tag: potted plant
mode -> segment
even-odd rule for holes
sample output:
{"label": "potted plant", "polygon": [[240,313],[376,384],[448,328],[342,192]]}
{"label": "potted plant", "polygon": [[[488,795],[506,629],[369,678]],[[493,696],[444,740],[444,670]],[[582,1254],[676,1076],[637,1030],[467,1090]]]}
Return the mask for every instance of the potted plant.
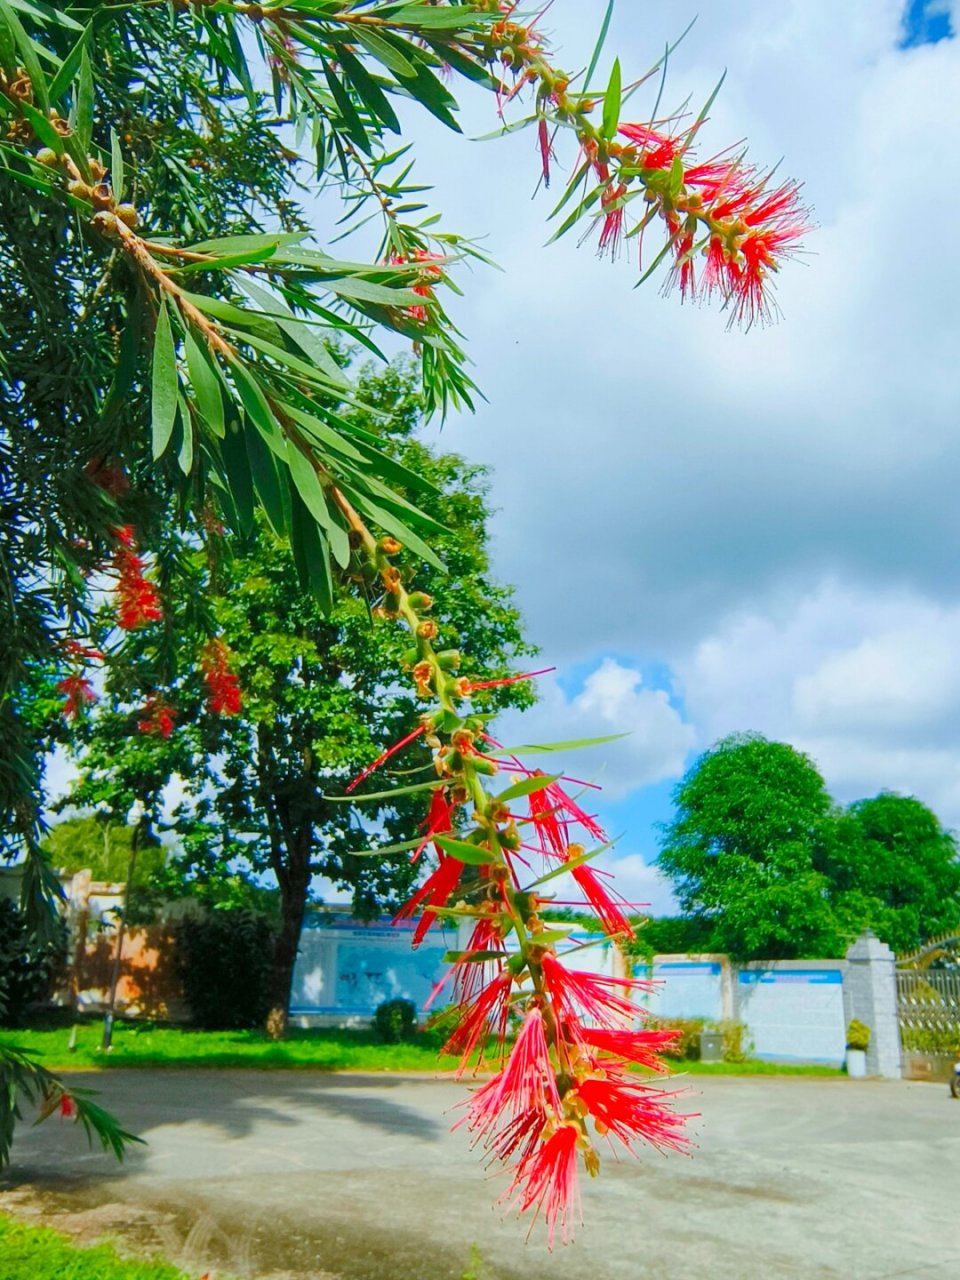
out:
{"label": "potted plant", "polygon": [[852,1019],[848,1025],[846,1041],[846,1068],[849,1078],[864,1078],[866,1074],[866,1055],[871,1034],[868,1026],[857,1019]]}

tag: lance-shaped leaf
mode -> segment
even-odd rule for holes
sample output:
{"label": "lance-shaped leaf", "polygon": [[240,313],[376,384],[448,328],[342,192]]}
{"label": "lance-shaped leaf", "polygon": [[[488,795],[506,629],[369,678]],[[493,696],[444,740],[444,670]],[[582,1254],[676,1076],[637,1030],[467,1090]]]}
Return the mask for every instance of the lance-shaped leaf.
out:
{"label": "lance-shaped leaf", "polygon": [[161,299],[155,331],[152,363],[151,406],[152,432],[152,448],[154,460],[160,458],[167,449],[173,432],[178,406],[178,382],[175,347],[166,300]]}

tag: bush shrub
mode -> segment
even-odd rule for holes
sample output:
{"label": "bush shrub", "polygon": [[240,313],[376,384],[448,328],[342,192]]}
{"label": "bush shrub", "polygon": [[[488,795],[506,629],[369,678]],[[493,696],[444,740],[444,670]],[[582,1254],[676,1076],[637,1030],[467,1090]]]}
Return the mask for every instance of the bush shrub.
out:
{"label": "bush shrub", "polygon": [[189,914],[182,919],[176,930],[176,964],[194,1023],[206,1030],[228,1030],[256,1027],[263,1024],[269,1009],[269,983],[276,933],[274,924],[259,912],[239,908],[228,910]]}
{"label": "bush shrub", "polygon": [[438,1051],[445,1045],[460,1022],[460,1011],[457,1006],[451,1004],[430,1017],[419,1033],[421,1043]]}
{"label": "bush shrub", "polygon": [[30,1006],[49,998],[55,976],[66,958],[66,928],[60,928],[58,941],[50,946],[39,947],[28,929],[21,913],[13,902],[3,901],[0,905],[0,1025],[14,1027],[21,1025]]}
{"label": "bush shrub", "polygon": [[870,1036],[870,1028],[861,1021],[854,1019],[848,1023],[846,1041],[846,1048],[850,1050],[857,1050],[866,1052],[869,1046]]}
{"label": "bush shrub", "polygon": [[675,1030],[681,1034],[669,1049],[665,1050],[663,1056],[672,1060],[700,1061],[700,1036],[703,1031],[717,1031],[723,1035],[723,1058],[724,1062],[741,1063],[748,1060],[751,1046],[748,1041],[745,1024],[731,1020],[712,1021],[704,1018],[649,1018],[644,1025],[653,1030]]}
{"label": "bush shrub", "polygon": [[397,1044],[413,1038],[417,1025],[417,1008],[411,1000],[401,998],[382,1002],[376,1009],[372,1027],[384,1044]]}

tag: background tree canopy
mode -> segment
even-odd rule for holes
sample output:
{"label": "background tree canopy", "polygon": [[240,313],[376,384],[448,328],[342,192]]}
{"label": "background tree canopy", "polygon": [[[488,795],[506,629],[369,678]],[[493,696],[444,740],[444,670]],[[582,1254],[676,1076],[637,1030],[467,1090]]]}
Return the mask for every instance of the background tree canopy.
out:
{"label": "background tree canopy", "polygon": [[870,927],[897,952],[916,948],[928,937],[960,924],[960,863],[956,839],[942,828],[935,815],[918,800],[888,793],[841,808],[833,802],[813,761],[790,746],[750,734],[726,738],[697,760],[674,792],[677,817],[663,829],[658,865],[671,881],[680,905],[707,950],[726,952],[738,959],[838,956],[865,927]]}

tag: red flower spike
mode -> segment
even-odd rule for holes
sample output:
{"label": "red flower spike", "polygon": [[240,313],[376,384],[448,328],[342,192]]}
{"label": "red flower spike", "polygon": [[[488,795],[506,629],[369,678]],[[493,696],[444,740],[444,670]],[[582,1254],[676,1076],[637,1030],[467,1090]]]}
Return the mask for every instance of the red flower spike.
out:
{"label": "red flower spike", "polygon": [[77,1116],[77,1107],[74,1098],[64,1091],[61,1095],[59,1102],[59,1112],[62,1118],[68,1119]]}
{"label": "red flower spike", "polygon": [[512,978],[510,972],[502,972],[484,988],[473,1003],[464,1009],[459,1024],[440,1052],[461,1058],[460,1073],[468,1069],[470,1056],[479,1047],[482,1051],[486,1041],[491,1034],[496,1034],[498,1044],[501,1048],[505,1040]]}
{"label": "red flower spike", "polygon": [[625,215],[625,210],[622,200],[628,190],[624,183],[609,183],[604,189],[600,202],[603,219],[599,240],[598,251],[601,255],[609,251],[612,260],[618,256],[622,237]]}
{"label": "red flower spike", "polygon": [[649,1070],[660,1072],[667,1070],[660,1056],[674,1044],[681,1034],[678,1030],[645,1030],[635,1031],[597,1028],[577,1024],[574,1034],[575,1040],[587,1048],[624,1062],[630,1062]]}
{"label": "red flower spike", "polygon": [[582,1137],[579,1125],[564,1124],[531,1155],[521,1162],[507,1196],[517,1191],[513,1202],[521,1213],[534,1208],[534,1221],[542,1213],[548,1232],[548,1247],[552,1250],[558,1225],[563,1243],[567,1243],[572,1235],[573,1219],[582,1220],[578,1178],[578,1148]]}
{"label": "red flower spike", "polygon": [[438,866],[412,897],[403,905],[394,918],[394,922],[412,916],[423,902],[427,905],[413,935],[412,947],[418,947],[435,921],[435,912],[429,908],[443,908],[459,884],[464,864],[457,859],[440,852]]}
{"label": "red flower spike", "polygon": [[97,701],[97,695],[90,680],[78,674],[72,674],[59,681],[56,686],[57,691],[66,695],[62,707],[62,714],[68,719],[74,719],[80,715],[84,707]]}
{"label": "red flower spike", "polygon": [[122,630],[134,630],[163,618],[162,606],[156,587],[144,577],[144,561],[136,553],[136,541],[133,526],[124,526],[111,530],[119,544],[114,553],[114,568],[118,575],[116,590],[117,612],[117,623]]}
{"label": "red flower spike", "polygon": [[379,756],[347,785],[345,789],[349,795],[363,781],[383,765],[390,758],[426,731],[426,725],[422,725],[415,730],[394,744]]}
{"label": "red flower spike", "polygon": [[541,156],[544,187],[549,187],[550,181],[550,161],[554,155],[549,133],[549,127],[546,119],[541,116],[538,122],[538,143]]}
{"label": "red flower spike", "polygon": [[227,716],[237,715],[242,709],[242,693],[238,679],[231,669],[231,653],[225,642],[219,638],[214,638],[204,648],[201,659],[204,678],[208,691],[208,708],[215,714]]}
{"label": "red flower spike", "polygon": [[142,717],[138,722],[138,730],[145,735],[158,735],[167,740],[172,734],[176,717],[175,709],[158,697],[154,696],[149,698],[143,709]]}
{"label": "red flower spike", "polygon": [[533,679],[542,675],[549,674],[555,671],[556,667],[552,667],[529,673],[524,673],[502,678],[483,681],[476,681],[468,680],[464,681],[463,690],[464,696],[469,696],[473,691],[504,686]]}
{"label": "red flower spike", "polygon": [[633,990],[649,993],[655,989],[655,984],[647,980],[606,977],[567,969],[553,953],[547,951],[541,962],[551,1002],[561,1025],[568,1020],[578,1023],[585,1017],[607,1027],[629,1029],[639,1011],[628,993]]}
{"label": "red flower spike", "polygon": [[[417,861],[434,836],[452,831],[453,807],[449,804],[445,787],[438,787],[433,790],[427,816],[420,825],[425,831],[424,837],[411,855],[411,861]],[[438,854],[442,852],[436,845]]]}
{"label": "red flower spike", "polygon": [[634,929],[611,892],[603,883],[601,874],[586,864],[582,864],[573,868],[571,873],[589,903],[593,908],[608,935],[626,935],[631,938],[635,937]]}
{"label": "red flower spike", "polygon": [[669,1096],[634,1076],[606,1068],[602,1076],[589,1077],[578,1082],[576,1092],[578,1099],[586,1108],[600,1136],[613,1135],[633,1154],[633,1142],[642,1141],[661,1149],[684,1150],[689,1144],[682,1131],[686,1117],[673,1111],[663,1100]]}
{"label": "red flower spike", "polygon": [[536,1006],[527,1015],[506,1065],[498,1074],[477,1089],[471,1097],[464,1123],[482,1141],[485,1134],[494,1133],[521,1116],[537,1116],[544,1123],[548,1117],[559,1115],[560,1103],[553,1067],[550,1058],[542,1012]]}

